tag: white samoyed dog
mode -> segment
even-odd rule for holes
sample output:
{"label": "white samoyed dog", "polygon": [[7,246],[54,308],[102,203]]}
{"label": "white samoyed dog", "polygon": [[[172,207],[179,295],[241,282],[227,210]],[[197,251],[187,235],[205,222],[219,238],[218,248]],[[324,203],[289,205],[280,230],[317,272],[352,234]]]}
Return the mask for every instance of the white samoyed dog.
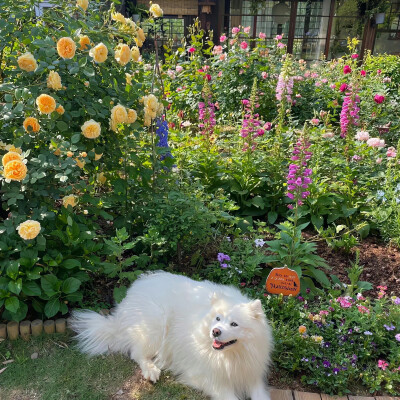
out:
{"label": "white samoyed dog", "polygon": [[81,350],[92,355],[114,352],[125,352],[140,365],[143,377],[154,382],[158,380],[161,369],[168,369],[183,383],[204,392],[214,400],[237,400],[249,397],[253,400],[270,400],[265,382],[272,348],[272,333],[264,314],[260,300],[252,301],[235,288],[208,282],[198,282],[185,277],[162,272],[144,275],[132,284],[123,301],[118,304],[114,313],[106,317],[92,311],[75,311],[71,321],[71,328],[77,332],[77,337]]}

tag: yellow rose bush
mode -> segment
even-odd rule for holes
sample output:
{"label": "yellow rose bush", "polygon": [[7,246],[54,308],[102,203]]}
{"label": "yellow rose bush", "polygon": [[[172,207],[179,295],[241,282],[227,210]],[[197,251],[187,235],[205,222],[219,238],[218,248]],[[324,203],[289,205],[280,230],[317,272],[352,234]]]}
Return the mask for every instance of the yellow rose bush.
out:
{"label": "yellow rose bush", "polygon": [[[16,5],[10,0],[5,0],[5,6],[0,11],[0,21],[5,27],[0,38],[0,46],[8,56],[3,64],[1,88],[5,106],[0,108],[1,141],[0,146],[0,192],[2,209],[0,213],[0,310],[4,310],[0,318],[8,320],[23,320],[26,315],[43,314],[48,318],[68,312],[68,306],[81,300],[80,284],[89,278],[87,271],[100,271],[103,267],[101,252],[105,242],[97,236],[105,226],[104,237],[113,237],[115,230],[133,223],[139,192],[150,197],[151,181],[164,173],[157,155],[154,124],[145,125],[146,117],[154,122],[162,107],[161,94],[151,95],[150,72],[144,68],[136,42],[143,44],[146,38],[141,26],[108,6],[106,2],[95,3],[86,0],[60,1],[59,7],[47,10],[38,18],[30,2]],[[12,270],[14,263],[18,263],[20,274],[5,274],[1,271]],[[15,288],[21,278],[23,290],[9,291],[8,286]],[[99,13],[92,10],[91,4],[107,12]],[[15,24],[8,23],[9,14],[15,16]],[[145,96],[149,97],[144,105],[138,100]],[[161,86],[156,80],[155,90]]]}

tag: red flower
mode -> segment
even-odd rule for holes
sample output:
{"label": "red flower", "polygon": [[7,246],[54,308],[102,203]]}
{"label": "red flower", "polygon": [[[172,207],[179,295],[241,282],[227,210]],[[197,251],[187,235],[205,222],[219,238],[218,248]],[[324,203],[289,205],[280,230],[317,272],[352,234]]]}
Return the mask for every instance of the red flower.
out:
{"label": "red flower", "polygon": [[205,77],[208,81],[211,81],[211,75],[210,74],[206,74]]}
{"label": "red flower", "polygon": [[341,84],[341,85],[339,89],[341,92],[345,92],[347,90],[348,86],[346,83],[345,83]]}
{"label": "red flower", "polygon": [[365,70],[361,70],[361,72],[360,72],[362,76],[366,76],[366,71]]}
{"label": "red flower", "polygon": [[351,67],[349,65],[345,65],[343,69],[343,73],[346,74],[348,74],[352,72]]}
{"label": "red flower", "polygon": [[193,47],[191,47],[191,49],[190,47],[188,51],[191,53],[193,53],[197,50]]}
{"label": "red flower", "polygon": [[382,102],[385,100],[385,96],[381,95],[378,95],[378,94],[374,96],[374,101],[378,104],[384,103]]}

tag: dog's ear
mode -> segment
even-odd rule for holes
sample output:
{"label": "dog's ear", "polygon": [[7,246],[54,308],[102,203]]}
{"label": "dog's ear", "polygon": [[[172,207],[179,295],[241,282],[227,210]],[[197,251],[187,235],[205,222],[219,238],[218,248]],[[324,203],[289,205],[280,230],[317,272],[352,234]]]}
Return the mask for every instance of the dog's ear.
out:
{"label": "dog's ear", "polygon": [[259,299],[258,299],[249,303],[249,307],[253,317],[258,319],[264,316],[264,313],[261,302]]}
{"label": "dog's ear", "polygon": [[214,292],[210,295],[210,299],[211,305],[213,305],[217,302],[218,298],[218,296],[216,292]]}

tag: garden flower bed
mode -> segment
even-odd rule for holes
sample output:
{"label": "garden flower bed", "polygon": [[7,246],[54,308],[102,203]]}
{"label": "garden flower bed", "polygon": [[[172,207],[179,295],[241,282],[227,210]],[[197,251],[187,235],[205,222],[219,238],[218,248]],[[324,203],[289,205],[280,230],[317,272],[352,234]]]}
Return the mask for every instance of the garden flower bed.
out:
{"label": "garden flower bed", "polygon": [[[186,41],[177,49],[156,46],[162,22],[162,10],[153,3],[148,20],[137,24],[103,1],[60,2],[37,18],[32,2],[17,5],[7,0],[0,11],[0,155],[2,162],[0,181],[0,322],[61,318],[78,306],[100,310],[124,299],[128,286],[143,272],[161,269],[237,286],[254,298],[260,298],[273,327],[276,345],[274,377],[282,374],[306,387],[334,394],[347,394],[353,391],[396,395],[400,394],[400,290],[400,236],[399,57],[359,53],[358,38],[348,38],[348,55],[338,59],[307,63],[286,53],[285,38],[279,35],[269,44],[262,33],[251,39],[249,27],[237,27],[216,39],[195,20]],[[297,273],[302,288],[299,297],[284,297],[264,292],[265,280],[272,268],[286,265]],[[155,55],[141,50],[146,41],[155,42]]]}

